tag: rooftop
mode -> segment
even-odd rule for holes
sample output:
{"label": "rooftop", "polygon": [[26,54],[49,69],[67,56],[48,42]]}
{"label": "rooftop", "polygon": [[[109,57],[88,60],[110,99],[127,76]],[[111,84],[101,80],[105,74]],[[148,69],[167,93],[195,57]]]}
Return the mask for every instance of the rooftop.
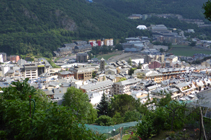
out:
{"label": "rooftop", "polygon": [[125,85],[134,84],[141,81],[141,79],[129,79],[127,80],[115,83],[116,84],[121,85]]}

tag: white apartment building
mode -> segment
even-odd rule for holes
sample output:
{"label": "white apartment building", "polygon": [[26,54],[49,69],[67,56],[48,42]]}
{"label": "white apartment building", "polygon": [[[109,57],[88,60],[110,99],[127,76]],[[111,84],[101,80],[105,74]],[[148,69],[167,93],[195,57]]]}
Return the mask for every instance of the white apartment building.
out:
{"label": "white apartment building", "polygon": [[25,78],[33,79],[37,79],[38,77],[38,68],[36,63],[29,63],[31,64],[26,64],[24,65],[24,69],[22,74],[23,74]]}
{"label": "white apartment building", "polygon": [[3,56],[4,55],[0,54],[0,62],[3,63],[4,61],[3,60]]}
{"label": "white apartment building", "polygon": [[115,83],[114,83],[113,87],[114,91],[114,94],[130,94],[131,92],[131,86],[136,86],[137,84],[138,83],[142,80],[140,79],[136,79],[138,78],[134,79],[130,79],[123,81]]}
{"label": "white apartment building", "polygon": [[50,65],[45,63],[46,62],[40,62],[42,63],[38,62],[40,63],[30,63],[24,64],[22,68],[21,69],[21,73],[23,77],[31,79],[37,79],[39,75],[43,74],[44,73],[50,73]]}
{"label": "white apartment building", "polygon": [[105,81],[94,83],[81,86],[80,89],[83,90],[84,93],[92,92],[93,93],[98,93],[102,95],[103,93],[108,94],[112,94],[113,90],[112,92],[112,88],[113,82],[109,80],[105,80]]}

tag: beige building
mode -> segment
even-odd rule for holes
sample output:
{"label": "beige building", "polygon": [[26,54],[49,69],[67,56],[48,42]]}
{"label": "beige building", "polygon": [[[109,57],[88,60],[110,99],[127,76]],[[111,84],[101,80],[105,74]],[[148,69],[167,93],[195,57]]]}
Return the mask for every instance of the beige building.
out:
{"label": "beige building", "polygon": [[73,73],[74,71],[74,78],[78,80],[84,80],[84,81],[88,80],[92,78],[92,72],[96,70],[93,68],[82,67],[80,68],[74,68]]}
{"label": "beige building", "polygon": [[153,80],[157,83],[161,83],[163,80],[163,74],[158,72],[154,70],[146,70],[138,69],[134,71],[134,75],[133,76],[137,77],[137,78],[149,80]]}

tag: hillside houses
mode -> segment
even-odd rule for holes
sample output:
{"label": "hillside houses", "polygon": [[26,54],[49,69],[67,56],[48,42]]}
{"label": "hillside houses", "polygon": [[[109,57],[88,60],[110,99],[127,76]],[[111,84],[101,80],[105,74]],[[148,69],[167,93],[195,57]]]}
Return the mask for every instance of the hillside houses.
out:
{"label": "hillside houses", "polygon": [[161,24],[159,25],[153,25],[150,27],[153,35],[153,37],[155,40],[156,41],[160,42],[164,42],[164,41],[168,43],[174,43],[178,44],[183,42],[184,41],[184,37],[179,35],[177,34],[179,33],[169,31],[165,25]]}
{"label": "hillside houses", "polygon": [[90,51],[92,47],[90,44],[85,41],[75,41],[74,43],[64,44],[63,44],[61,48],[58,48],[55,52],[54,50],[54,54],[57,56],[61,56],[66,55],[73,53],[84,52]]}

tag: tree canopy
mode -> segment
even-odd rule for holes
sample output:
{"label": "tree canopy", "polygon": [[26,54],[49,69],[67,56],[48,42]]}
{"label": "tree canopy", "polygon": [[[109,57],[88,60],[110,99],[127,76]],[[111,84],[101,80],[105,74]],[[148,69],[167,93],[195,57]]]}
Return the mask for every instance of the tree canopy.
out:
{"label": "tree canopy", "polygon": [[104,93],[103,94],[103,95],[100,102],[97,106],[98,114],[98,116],[104,115],[108,115],[108,105],[109,105],[106,97]]}
{"label": "tree canopy", "polygon": [[42,55],[48,57],[49,53],[52,55],[52,52],[65,43],[70,43],[74,40],[79,39],[87,40],[90,39],[113,38],[117,38],[126,37],[128,33],[133,36],[141,35],[135,27],[138,23],[134,21],[126,20],[124,15],[113,10],[100,4],[96,3],[88,3],[84,0],[68,0],[58,1],[54,0],[50,1],[46,0],[33,0],[29,1],[25,0],[0,0],[0,50],[9,54],[17,54],[21,55],[31,53],[35,55]]}
{"label": "tree canopy", "polygon": [[204,14],[206,19],[207,18],[210,22],[211,20],[211,1],[209,0],[203,5],[203,9],[205,10]]}
{"label": "tree canopy", "polygon": [[[30,140],[45,139],[59,139],[64,138],[68,140],[76,140],[83,139],[98,140],[105,139],[101,136],[97,135],[90,130],[86,129],[83,122],[78,118],[73,111],[74,107],[72,105],[73,109],[68,108],[64,106],[60,106],[55,103],[51,102],[45,95],[42,91],[38,91],[32,87],[28,83],[28,78],[22,82],[13,82],[8,88],[2,88],[3,92],[0,99],[0,122],[2,126],[1,132],[4,131],[7,139],[20,139],[25,140],[32,139]],[[30,105],[30,101],[31,103],[31,108]]]}
{"label": "tree canopy", "polygon": [[[69,87],[71,88],[68,88],[66,93],[64,94],[63,98],[64,100],[62,104],[65,106],[69,107],[77,116],[80,120],[87,120],[87,118],[96,118],[97,114],[97,112],[92,106],[89,102],[89,100],[88,95],[81,90],[74,87]],[[91,117],[92,116],[94,117]]]}
{"label": "tree canopy", "polygon": [[120,95],[114,95],[114,98],[111,98],[111,102],[109,106],[109,110],[110,116],[116,115],[115,114],[115,112],[119,112],[123,117],[127,111],[131,111],[135,110],[140,107],[140,101],[135,99],[131,96],[126,94],[122,94]]}

